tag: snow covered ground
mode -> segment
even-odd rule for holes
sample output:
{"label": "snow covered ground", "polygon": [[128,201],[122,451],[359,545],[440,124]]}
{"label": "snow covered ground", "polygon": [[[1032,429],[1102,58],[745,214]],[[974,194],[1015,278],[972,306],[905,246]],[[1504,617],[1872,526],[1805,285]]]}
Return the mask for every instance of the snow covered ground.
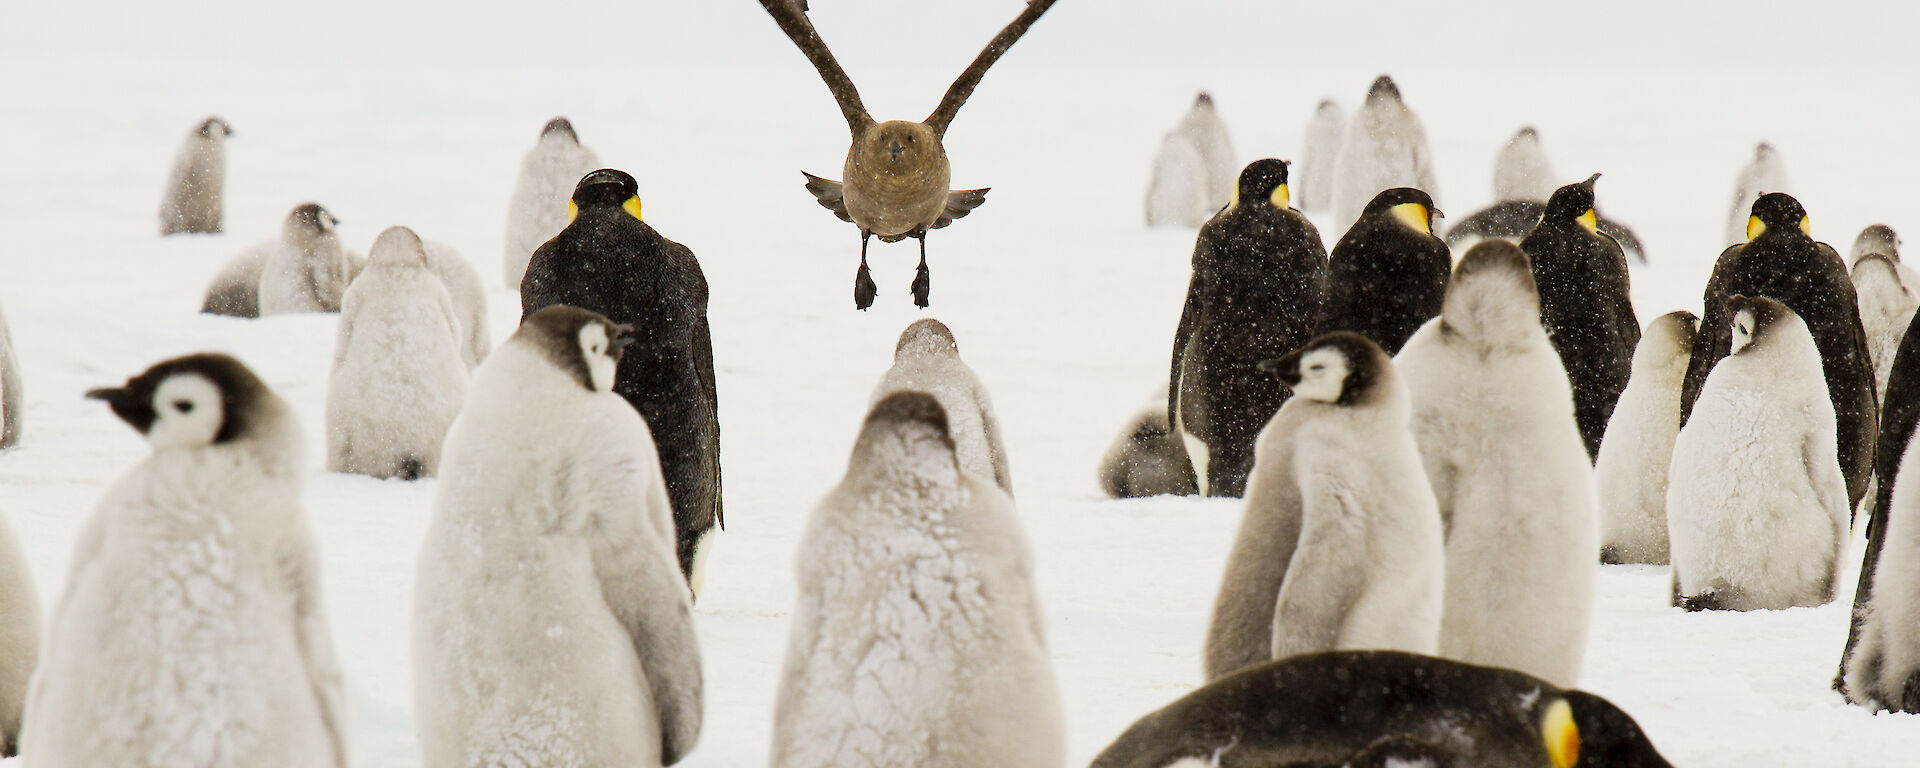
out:
{"label": "snow covered ground", "polygon": [[[97,40],[70,29],[30,44],[12,21],[0,63],[0,299],[22,358],[28,402],[23,446],[0,456],[0,513],[20,534],[49,607],[60,592],[73,535],[108,483],[148,450],[135,434],[82,391],[117,382],[164,357],[207,348],[236,353],[298,407],[312,449],[307,511],[321,535],[330,612],[350,691],[356,766],[414,766],[407,622],[414,560],[435,487],[323,473],[321,419],[334,316],[236,320],[195,315],[205,282],[232,253],[275,234],[287,209],[311,199],[337,213],[348,245],[364,250],[383,227],[399,223],[457,247],[493,282],[515,169],[547,118],[565,113],[606,162],[637,176],[650,223],[698,253],[711,284],[729,528],[717,541],[699,614],[707,679],[706,730],[687,766],[764,765],[792,595],[792,552],[813,501],[840,478],[871,387],[889,363],[895,335],[911,320],[912,243],[873,246],[881,299],[868,314],[849,307],[859,237],[801,190],[799,169],[837,177],[847,137],[823,86],[751,2],[577,7],[601,29],[510,14],[487,2],[463,25],[405,9],[392,19],[347,3],[368,33],[333,18],[326,38],[264,34],[290,19],[250,6],[192,10],[230,14],[213,34],[176,15],[106,14]],[[1488,201],[1493,154],[1520,124],[1532,124],[1567,182],[1601,170],[1600,208],[1636,229],[1654,262],[1633,275],[1640,318],[1698,305],[1738,169],[1761,138],[1780,148],[1819,237],[1845,249],[1861,226],[1878,221],[1916,232],[1913,65],[1883,67],[1885,29],[1824,37],[1816,56],[1782,61],[1728,44],[1688,54],[1610,52],[1600,65],[1565,58],[1514,68],[1471,50],[1419,67],[1412,54],[1375,48],[1321,62],[1276,48],[1233,57],[1260,36],[1231,28],[1134,61],[1102,43],[1145,39],[1122,5],[1066,2],[990,74],[947,137],[957,187],[993,186],[987,205],[929,240],[934,308],[991,391],[1004,425],[1069,719],[1072,764],[1082,765],[1129,723],[1196,686],[1204,623],[1239,515],[1238,502],[1166,498],[1119,502],[1100,497],[1092,470],[1123,419],[1163,385],[1193,234],[1141,226],[1146,176],[1159,139],[1204,87],[1213,93],[1244,160],[1294,156],[1311,109],[1325,95],[1352,107],[1371,78],[1387,66],[1426,125],[1438,160],[1441,208],[1460,219]],[[1849,594],[1821,609],[1688,616],[1666,606],[1666,568],[1603,567],[1584,685],[1628,709],[1677,766],[1910,766],[1920,752],[1920,719],[1851,708],[1827,688],[1844,638]],[[945,29],[916,67],[891,68],[860,48],[859,24],[818,0],[813,14],[879,117],[920,117],[1015,4],[928,4],[896,12]],[[231,121],[226,235],[157,237],[155,210],[178,140],[209,112]],[[1283,34],[1331,49],[1342,14],[1319,9]],[[497,339],[519,318],[516,296],[497,284],[489,297]],[[14,22],[78,23],[72,12],[40,5],[8,9]],[[1731,34],[1700,25],[1653,35],[1674,45]],[[1639,27],[1623,13],[1598,19],[1599,30],[1622,35]],[[509,46],[519,25],[551,39],[522,49]],[[174,34],[201,46],[184,54],[165,45]],[[1519,50],[1550,56],[1537,39]]]}

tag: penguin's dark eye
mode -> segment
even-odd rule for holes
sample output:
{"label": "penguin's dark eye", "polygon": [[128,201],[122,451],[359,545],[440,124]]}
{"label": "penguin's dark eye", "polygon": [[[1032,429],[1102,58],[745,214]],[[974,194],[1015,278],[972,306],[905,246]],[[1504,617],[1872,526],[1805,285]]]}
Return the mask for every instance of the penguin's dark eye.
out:
{"label": "penguin's dark eye", "polygon": [[1321,371],[1326,367],[1322,364],[1316,364],[1309,366],[1309,371]]}
{"label": "penguin's dark eye", "polygon": [[177,400],[172,403],[174,409],[181,414],[188,414],[193,410],[194,405],[191,401],[185,400]]}

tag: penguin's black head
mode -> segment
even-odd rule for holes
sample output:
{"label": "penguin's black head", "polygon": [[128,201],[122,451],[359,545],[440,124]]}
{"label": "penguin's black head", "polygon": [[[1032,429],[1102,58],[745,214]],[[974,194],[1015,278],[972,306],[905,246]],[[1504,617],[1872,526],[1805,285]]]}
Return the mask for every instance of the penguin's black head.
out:
{"label": "penguin's black head", "polygon": [[331,232],[341,221],[318,203],[307,202],[299,205],[290,211],[283,224],[283,230],[289,234],[300,235],[315,235]]}
{"label": "penguin's black head", "polygon": [[1524,139],[1537,140],[1537,130],[1532,126],[1523,126],[1515,135],[1512,140],[1519,140]]}
{"label": "penguin's black head", "polygon": [[1397,102],[1401,100],[1401,94],[1395,83],[1389,75],[1382,74],[1373,81],[1369,88],[1366,100],[1370,103],[1380,100],[1391,100]]}
{"label": "penguin's black head", "polygon": [[1584,181],[1564,186],[1556,190],[1548,201],[1543,218],[1555,221],[1573,221],[1591,234],[1597,233],[1597,213],[1595,209],[1595,184],[1601,174],[1595,173]]}
{"label": "penguin's black head", "polygon": [[234,135],[232,128],[228,123],[218,116],[208,116],[198,128],[198,134],[203,137],[210,138],[222,138]]}
{"label": "penguin's black head", "polygon": [[1276,208],[1284,210],[1289,207],[1290,195],[1288,184],[1288,161],[1268,158],[1255,161],[1246,166],[1239,175],[1234,195],[1234,205],[1244,201],[1266,200]]}
{"label": "penguin's black head", "polygon": [[[1572,731],[1553,732],[1550,726],[1543,735],[1549,742],[1549,753],[1558,759],[1571,759],[1565,765],[1581,768],[1671,768],[1671,764],[1661,755],[1632,717],[1602,697],[1579,690],[1566,690],[1562,695],[1570,713]],[[1562,751],[1567,746],[1569,734],[1574,751],[1571,755],[1564,751],[1556,752],[1555,743]]]}
{"label": "penguin's black head", "polygon": [[1357,333],[1338,331],[1316,337],[1301,348],[1279,359],[1262,361],[1256,367],[1275,376],[1290,387],[1296,396],[1343,406],[1355,405],[1370,393],[1382,367],[1388,363],[1386,354],[1372,341]]}
{"label": "penguin's black head", "polygon": [[616,323],[601,314],[568,305],[550,305],[526,317],[509,342],[520,341],[531,345],[551,364],[585,389],[600,392],[610,391],[625,348],[635,341],[631,326]]}
{"label": "penguin's black head", "polygon": [[1770,232],[1791,236],[1792,232],[1798,231],[1802,236],[1810,237],[1810,220],[1804,208],[1796,199],[1786,193],[1774,192],[1765,194],[1756,199],[1752,207],[1747,229],[1749,241],[1757,239],[1764,234]]}
{"label": "penguin's black head", "polygon": [[1410,187],[1398,187],[1381,191],[1363,209],[1362,218],[1388,216],[1406,227],[1428,235],[1432,235],[1432,219],[1445,216],[1435,207],[1431,197],[1424,191]]}
{"label": "penguin's black head", "polygon": [[86,397],[107,402],[115,414],[144,435],[156,450],[197,447],[227,443],[247,435],[256,418],[256,410],[268,394],[267,386],[244,365],[230,356],[217,353],[202,353],[163,361],[127,381],[122,387],[89,390]]}
{"label": "penguin's black head", "polygon": [[570,121],[564,117],[555,117],[546,123],[541,132],[542,137],[555,134],[565,135],[568,139],[578,142],[578,138],[574,128]]}
{"label": "penguin's black head", "polygon": [[1728,307],[1733,314],[1731,333],[1730,354],[1738,354],[1764,340],[1777,323],[1793,315],[1792,311],[1776,300],[1762,296],[1749,296],[1736,294],[1729,299]]}
{"label": "penguin's black head", "polygon": [[617,169],[600,169],[586,174],[577,184],[569,204],[569,222],[577,217],[582,210],[622,208],[636,220],[642,220],[641,204],[637,194],[637,183],[631,175]]}
{"label": "penguin's black head", "polygon": [[957,344],[950,329],[941,321],[931,318],[924,318],[911,323],[898,337],[894,359],[898,360],[911,353],[923,354],[930,353],[947,356],[957,355]]}

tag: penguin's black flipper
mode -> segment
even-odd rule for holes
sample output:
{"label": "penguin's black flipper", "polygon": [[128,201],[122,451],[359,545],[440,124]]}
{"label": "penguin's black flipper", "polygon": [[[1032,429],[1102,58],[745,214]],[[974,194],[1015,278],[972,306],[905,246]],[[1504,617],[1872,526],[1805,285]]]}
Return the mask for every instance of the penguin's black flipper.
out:
{"label": "penguin's black flipper", "polygon": [[854,222],[846,209],[843,194],[843,186],[841,182],[818,177],[802,170],[803,175],[806,179],[805,186],[821,206],[831,211],[843,221]]}
{"label": "penguin's black flipper", "polygon": [[1603,218],[1599,218],[1597,227],[1600,232],[1614,239],[1630,257],[1642,264],[1648,263],[1643,247],[1631,229],[1622,224]]}
{"label": "penguin's black flipper", "polygon": [[972,190],[957,190],[949,191],[941,217],[927,228],[934,229],[945,227],[955,220],[965,216],[984,202],[986,194],[991,188],[983,188]]}
{"label": "penguin's black flipper", "polygon": [[926,263],[925,254],[925,242],[924,235],[920,238],[921,250],[921,256],[911,288],[916,306],[923,309],[929,307],[930,283],[930,271]]}

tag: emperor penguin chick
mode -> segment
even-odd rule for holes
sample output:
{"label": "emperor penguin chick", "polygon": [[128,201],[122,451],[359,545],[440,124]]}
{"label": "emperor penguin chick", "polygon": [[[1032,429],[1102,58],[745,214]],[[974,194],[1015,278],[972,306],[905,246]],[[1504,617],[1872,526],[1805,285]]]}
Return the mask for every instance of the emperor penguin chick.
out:
{"label": "emperor penguin chick", "polygon": [[1732,353],[1713,367],[1673,450],[1667,506],[1671,540],[1675,604],[1691,610],[1749,610],[1821,605],[1832,600],[1851,515],[1846,484],[1836,459],[1833,409],[1823,382],[1819,351],[1801,319],[1780,302],[1760,297],[1733,296],[1729,302],[1732,318]]}
{"label": "emperor penguin chick", "polygon": [[985,386],[960,357],[950,329],[938,319],[926,318],[911,323],[901,334],[897,342],[893,366],[884,374],[870,398],[870,406],[898,391],[921,391],[933,395],[946,410],[950,430],[961,470],[992,481],[1007,493],[1012,494],[1009,462],[1000,427]]}
{"label": "emperor penguin chick", "polygon": [[224,142],[233,132],[230,126],[219,117],[207,117],[184,141],[176,157],[159,213],[161,234],[190,233],[218,233],[222,231],[223,209],[223,192],[226,166]]}
{"label": "emperor penguin chick", "polygon": [[466,407],[448,431],[433,515],[418,564],[412,635],[416,715],[424,768],[515,765],[658,766],[675,764],[695,746],[702,725],[702,671],[689,591],[677,567],[673,515],[647,423],[611,389],[629,330],[589,311],[556,305],[531,314],[510,339],[475,371]]}
{"label": "emperor penguin chick", "polygon": [[1755,145],[1753,158],[1739,173],[1736,183],[1736,189],[1728,216],[1725,242],[1731,244],[1746,242],[1749,238],[1748,233],[1749,210],[1762,195],[1769,193],[1791,193],[1791,185],[1787,177],[1784,164],[1775,148],[1766,142]]}
{"label": "emperor penguin chick", "polygon": [[1631,377],[1613,412],[1593,471],[1600,499],[1601,561],[1607,563],[1669,564],[1669,545],[1666,505],[1669,469],[1679,428],[1677,419],[1680,391],[1699,320],[1692,312],[1675,311],[1655,319],[1647,328],[1634,352]]}
{"label": "emperor penguin chick", "polygon": [[1432,654],[1438,649],[1445,570],[1441,520],[1410,429],[1410,397],[1394,364],[1374,343],[1355,333],[1332,333],[1315,338],[1298,351],[1261,366],[1286,381],[1294,393],[1260,433],[1244,514],[1213,609],[1205,650],[1205,673],[1209,681],[1263,662],[1311,652],[1344,649],[1386,649]]}
{"label": "emperor penguin chick", "polygon": [[1336,101],[1327,99],[1320,102],[1307,126],[1295,185],[1300,209],[1304,211],[1325,211],[1331,206],[1335,184],[1335,167],[1344,137],[1346,121],[1344,112]]}
{"label": "emperor penguin chick", "polygon": [[306,469],[301,431],[291,408],[240,362],[223,354],[198,354],[162,361],[119,387],[88,392],[146,437],[154,452],[115,482],[78,536],[65,590],[53,617],[46,652],[31,686],[21,747],[36,767],[189,765],[204,768],[275,766],[334,768],[346,765],[344,700],[320,595],[319,557],[299,499]]}
{"label": "emperor penguin chick", "polygon": [[465,400],[468,382],[458,319],[448,293],[429,265],[424,246],[411,229],[394,226],[383,232],[373,245],[367,270],[348,289],[342,308],[326,402],[328,470],[410,480],[436,474],[446,432]]}
{"label": "emperor penguin chick", "polygon": [[260,316],[289,313],[337,312],[351,276],[350,261],[342,247],[336,230],[339,220],[318,204],[306,203],[296,207],[284,220],[280,241],[264,260],[259,277],[258,308]]}
{"label": "emperor penguin chick", "polygon": [[1439,195],[1432,157],[1421,121],[1403,101],[1397,85],[1386,75],[1380,75],[1371,85],[1364,102],[1348,123],[1336,165],[1333,196],[1335,231],[1345,230],[1357,220],[1373,198],[1381,191],[1397,187],[1416,187],[1437,201]]}
{"label": "emperor penguin chick", "polygon": [[775,714],[771,764],[775,768],[831,768],[854,765],[878,766],[1058,768],[1065,762],[1065,729],[1032,581],[1032,560],[1011,499],[989,480],[961,470],[943,406],[930,394],[906,391],[888,395],[871,408],[854,448],[846,476],[813,509],[797,555],[798,596]]}
{"label": "emperor penguin chick", "polygon": [[1886,515],[1875,514],[1876,520],[1886,526],[1877,554],[1865,564],[1872,572],[1870,595],[1855,608],[1856,626],[1842,670],[1842,690],[1851,702],[1878,710],[1920,712],[1920,463],[1909,446],[1893,487]]}
{"label": "emperor penguin chick", "polygon": [[1415,334],[1394,361],[1412,389],[1413,430],[1446,532],[1446,595],[1439,655],[1467,662],[1510,667],[1570,687],[1579,679],[1594,595],[1598,505],[1591,467],[1575,421],[1573,397],[1561,361],[1540,322],[1540,301],[1527,255],[1513,244],[1494,239],[1475,246],[1462,259],[1450,282],[1442,314]]}
{"label": "emperor penguin chick", "polygon": [[566,117],[555,117],[544,126],[535,146],[524,155],[508,211],[505,251],[502,262],[503,282],[509,288],[518,290],[532,253],[542,244],[560,232],[568,222],[568,202],[575,183],[592,170],[602,167],[595,152],[582,144],[571,122]]}
{"label": "emperor penguin chick", "polygon": [[1915,294],[1920,284],[1906,284],[1900,264],[1880,253],[1867,253],[1853,263],[1851,278],[1856,290],[1860,317],[1874,371],[1875,393],[1884,401],[1895,355],[1920,300]]}
{"label": "emperor penguin chick", "polygon": [[11,525],[0,519],[0,756],[10,757],[18,755],[23,712],[29,689],[29,682],[39,659],[42,626],[41,603],[29,563]]}
{"label": "emperor penguin chick", "polygon": [[1134,415],[1110,446],[1099,465],[1097,475],[1102,490],[1111,498],[1139,498],[1165,494],[1190,495],[1198,493],[1192,465],[1179,436],[1173,432],[1168,417],[1165,398],[1163,394],[1156,397]]}
{"label": "emperor penguin chick", "polygon": [[1554,181],[1557,177],[1533,127],[1525,126],[1515,133],[1495,157],[1493,182],[1496,201],[1519,200],[1546,203],[1556,188]]}
{"label": "emperor penguin chick", "polygon": [[1238,166],[1226,126],[1217,113],[1211,95],[1201,91],[1192,107],[1179,124],[1164,137],[1160,153],[1156,159],[1148,197],[1147,222],[1149,226],[1199,226],[1228,203],[1234,189]]}
{"label": "emperor penguin chick", "polygon": [[0,449],[10,448],[19,444],[22,435],[23,423],[24,394],[22,387],[22,376],[12,342],[10,330],[3,315],[0,315]]}
{"label": "emperor penguin chick", "polygon": [[[449,297],[458,323],[461,356],[467,368],[471,369],[482,361],[491,349],[492,343],[486,308],[486,289],[478,273],[469,261],[449,245],[434,241],[423,241],[426,265],[441,282]],[[356,278],[359,273],[357,268],[354,273]]]}

